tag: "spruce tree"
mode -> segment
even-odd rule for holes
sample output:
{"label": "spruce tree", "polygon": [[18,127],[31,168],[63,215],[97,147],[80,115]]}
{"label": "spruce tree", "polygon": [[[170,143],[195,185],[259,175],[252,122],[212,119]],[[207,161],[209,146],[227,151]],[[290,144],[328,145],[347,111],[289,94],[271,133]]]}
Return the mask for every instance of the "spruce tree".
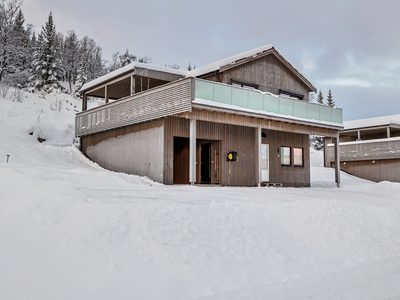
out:
{"label": "spruce tree", "polygon": [[320,104],[324,104],[323,99],[324,99],[321,89],[320,90],[317,97],[317,102]]}
{"label": "spruce tree", "polygon": [[189,64],[187,68],[188,71],[191,71],[192,69],[190,62],[189,63]]}
{"label": "spruce tree", "polygon": [[60,65],[59,55],[59,38],[57,35],[53,21],[52,13],[50,12],[48,20],[42,28],[43,29],[39,35],[36,50],[34,51],[33,74],[30,78],[30,85],[39,89],[49,90],[59,87],[58,80],[62,73]]}
{"label": "spruce tree", "polygon": [[335,102],[334,102],[331,90],[330,88],[328,93],[327,100],[327,105],[331,107],[334,107],[335,106]]}

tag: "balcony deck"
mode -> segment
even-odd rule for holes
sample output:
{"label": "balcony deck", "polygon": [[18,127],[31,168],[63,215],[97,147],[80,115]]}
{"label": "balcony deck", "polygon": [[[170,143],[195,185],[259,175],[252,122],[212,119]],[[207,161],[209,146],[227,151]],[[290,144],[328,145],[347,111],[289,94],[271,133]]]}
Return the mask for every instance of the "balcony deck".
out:
{"label": "balcony deck", "polygon": [[[400,137],[393,137],[395,138],[378,139],[361,141],[351,142],[344,142],[339,144],[340,154],[339,152],[341,162],[358,161],[376,160],[385,159],[400,159]],[[327,151],[327,156],[328,162],[334,162],[334,148],[332,144],[328,144]]]}
{"label": "balcony deck", "polygon": [[215,109],[215,107],[228,108],[236,114],[243,115],[250,113],[255,117],[265,119],[273,119],[279,121],[321,127],[335,128],[335,130],[342,129],[342,109],[330,107],[301,100],[291,99],[255,90],[254,91],[219,83],[192,78],[185,79],[176,81],[120,99],[116,101],[77,114],[75,122],[76,126],[76,136],[82,136],[153,120],[172,115],[176,115],[187,112],[191,112],[194,105],[199,99],[203,100],[203,107],[210,109]]}

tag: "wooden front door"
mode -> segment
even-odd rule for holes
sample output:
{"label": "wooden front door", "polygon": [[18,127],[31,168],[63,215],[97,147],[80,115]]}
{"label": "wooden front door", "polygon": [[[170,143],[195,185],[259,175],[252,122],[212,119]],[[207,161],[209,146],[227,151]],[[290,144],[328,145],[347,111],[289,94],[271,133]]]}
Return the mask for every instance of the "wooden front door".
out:
{"label": "wooden front door", "polygon": [[219,141],[202,140],[198,140],[198,154],[197,156],[198,160],[197,177],[198,175],[197,183],[208,184],[219,184],[220,180],[220,176],[219,172],[220,168],[220,145]]}

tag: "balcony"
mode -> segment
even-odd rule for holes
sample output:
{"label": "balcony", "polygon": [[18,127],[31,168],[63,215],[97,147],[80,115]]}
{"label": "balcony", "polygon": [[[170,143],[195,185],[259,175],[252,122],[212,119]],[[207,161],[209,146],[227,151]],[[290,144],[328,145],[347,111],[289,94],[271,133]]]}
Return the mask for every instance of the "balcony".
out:
{"label": "balcony", "polygon": [[256,90],[249,90],[224,84],[199,79],[195,79],[195,98],[207,100],[217,103],[232,105],[247,109],[260,111],[268,113],[311,120],[343,124],[342,109],[327,106],[315,103],[310,103],[303,100],[297,100],[270,94]]}
{"label": "balcony", "polygon": [[[391,138],[370,140],[350,142],[344,142],[339,144],[339,155],[341,162],[360,161],[372,160],[387,159],[400,159],[400,137]],[[328,162],[334,162],[334,148],[332,144],[328,144],[327,151],[327,158]]]}
{"label": "balcony", "polygon": [[76,136],[83,136],[148,121],[192,111],[193,104],[200,100],[209,104],[216,104],[209,106],[228,106],[235,109],[237,114],[253,113],[262,118],[269,118],[274,117],[285,122],[295,121],[295,123],[314,120],[310,126],[342,126],[342,110],[305,101],[286,98],[258,91],[253,91],[218,83],[192,78],[186,78],[155,87],[117,100],[77,114],[75,121],[75,130]]}

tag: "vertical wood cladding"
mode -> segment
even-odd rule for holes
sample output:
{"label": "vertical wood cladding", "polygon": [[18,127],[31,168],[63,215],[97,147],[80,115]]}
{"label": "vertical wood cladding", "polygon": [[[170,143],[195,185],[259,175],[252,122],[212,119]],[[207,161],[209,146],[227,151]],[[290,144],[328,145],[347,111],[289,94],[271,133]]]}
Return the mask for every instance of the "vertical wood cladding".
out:
{"label": "vertical wood cladding", "polygon": [[[270,92],[274,94],[279,94],[279,89],[295,93],[304,95],[304,100],[308,100],[309,95],[308,94],[310,90],[294,73],[273,55],[267,55],[246,63],[219,73],[218,73],[221,83],[231,84],[231,79],[238,80],[259,85],[259,90],[266,92]],[[218,81],[215,75],[209,75],[201,79],[213,81]]]}
{"label": "vertical wood cladding", "polygon": [[[220,152],[219,155],[219,181],[221,185],[232,186],[255,186],[257,183],[258,157],[256,140],[257,128],[248,127],[202,121],[197,121],[197,140],[212,141],[219,141]],[[270,145],[270,182],[283,183],[284,186],[310,186],[309,145],[309,135],[298,134],[268,130],[262,130],[268,135],[262,142]],[[165,119],[164,170],[164,184],[173,184],[173,178],[174,136],[189,138],[189,119],[174,117],[169,117]],[[304,167],[281,167],[277,149],[282,146],[301,147],[304,152]],[[239,158],[237,162],[226,162],[226,156],[231,151],[237,151]],[[196,182],[200,184],[200,165],[199,142],[197,148],[197,159]]]}
{"label": "vertical wood cladding", "polygon": [[[270,183],[281,183],[285,186],[292,186],[296,187],[305,186],[310,186],[310,162],[309,135],[269,130],[261,130],[267,136],[261,140],[263,144],[269,144],[269,150],[270,164],[269,168],[270,172]],[[281,166],[281,153],[277,153],[281,146],[286,146],[291,147],[291,166]],[[299,148],[303,148],[303,156],[304,166],[302,167],[293,166],[293,147]]]}
{"label": "vertical wood cladding", "polygon": [[378,160],[344,162],[340,162],[340,169],[350,174],[354,175],[358,177],[377,182],[383,181],[400,182],[400,159],[384,159]]}

